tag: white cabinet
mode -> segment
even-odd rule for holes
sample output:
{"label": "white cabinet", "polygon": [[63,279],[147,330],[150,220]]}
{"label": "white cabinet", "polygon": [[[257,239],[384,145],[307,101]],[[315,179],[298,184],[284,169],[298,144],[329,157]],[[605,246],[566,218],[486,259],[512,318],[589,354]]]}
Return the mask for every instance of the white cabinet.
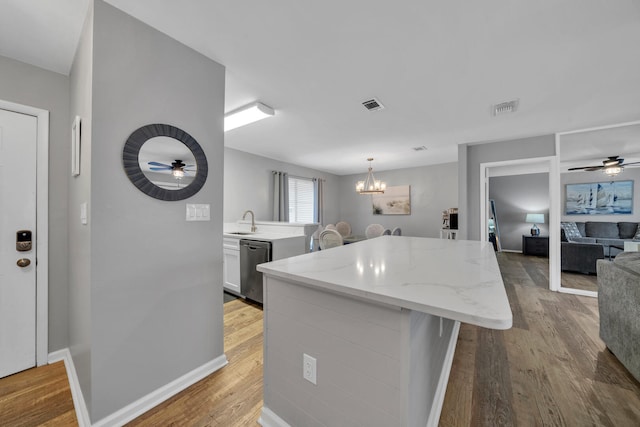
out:
{"label": "white cabinet", "polygon": [[239,239],[235,238],[223,238],[223,272],[224,288],[229,290],[240,295],[240,262]]}

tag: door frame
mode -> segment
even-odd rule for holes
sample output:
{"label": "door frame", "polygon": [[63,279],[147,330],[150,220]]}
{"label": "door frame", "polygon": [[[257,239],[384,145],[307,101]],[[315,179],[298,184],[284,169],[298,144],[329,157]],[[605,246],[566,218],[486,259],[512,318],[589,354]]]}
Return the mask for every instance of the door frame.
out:
{"label": "door frame", "polygon": [[49,182],[48,177],[49,145],[49,111],[8,101],[0,100],[0,109],[33,116],[37,118],[36,175],[36,291],[36,365],[39,366],[48,364],[48,266],[49,262],[48,247],[48,204]]}
{"label": "door frame", "polygon": [[[559,159],[557,155],[542,157],[480,163],[480,235],[481,241],[488,241],[487,226],[487,213],[489,169],[499,167],[515,167],[514,171],[503,175],[513,175],[527,173],[544,172],[549,174],[548,187],[550,200],[549,215],[549,224],[559,224],[560,216],[560,192]],[[549,289],[553,291],[559,291],[561,282],[560,271],[560,231],[555,227],[549,226]],[[542,168],[536,166],[542,164]]]}

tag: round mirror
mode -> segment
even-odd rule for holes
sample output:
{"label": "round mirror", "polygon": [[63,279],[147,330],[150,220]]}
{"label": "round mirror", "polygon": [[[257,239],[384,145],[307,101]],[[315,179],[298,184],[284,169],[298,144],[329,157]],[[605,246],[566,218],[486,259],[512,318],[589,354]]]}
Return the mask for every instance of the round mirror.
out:
{"label": "round mirror", "polygon": [[161,124],[150,124],[142,127],[133,132],[126,141],[123,153],[123,162],[125,171],[132,183],[144,193],[157,199],[168,201],[183,200],[197,193],[203,187],[208,171],[206,157],[202,149],[194,138],[184,131],[171,125]]}

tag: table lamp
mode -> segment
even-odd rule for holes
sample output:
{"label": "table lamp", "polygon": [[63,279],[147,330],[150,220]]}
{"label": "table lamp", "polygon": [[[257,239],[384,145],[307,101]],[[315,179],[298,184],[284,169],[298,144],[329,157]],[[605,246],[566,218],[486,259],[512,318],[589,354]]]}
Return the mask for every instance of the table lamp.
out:
{"label": "table lamp", "polygon": [[539,223],[544,223],[544,214],[540,214],[528,213],[527,212],[525,221],[533,224],[531,230],[531,235],[533,236],[537,236],[540,234],[540,230],[536,224]]}

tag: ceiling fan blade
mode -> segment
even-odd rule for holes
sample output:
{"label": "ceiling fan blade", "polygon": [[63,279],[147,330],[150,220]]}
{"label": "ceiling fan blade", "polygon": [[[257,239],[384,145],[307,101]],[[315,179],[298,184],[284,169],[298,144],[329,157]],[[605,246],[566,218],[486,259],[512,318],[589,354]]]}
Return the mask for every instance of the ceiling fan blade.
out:
{"label": "ceiling fan blade", "polygon": [[592,171],[599,170],[603,168],[603,166],[586,166],[584,167],[576,167],[567,169],[570,171],[577,170],[585,170]]}
{"label": "ceiling fan blade", "polygon": [[625,163],[620,166],[623,166],[624,167],[632,165],[640,165],[640,162],[633,162],[629,163]]}
{"label": "ceiling fan blade", "polygon": [[170,170],[173,168],[171,167],[150,167],[149,169],[153,171]]}
{"label": "ceiling fan blade", "polygon": [[157,162],[153,161],[151,161],[147,164],[154,166],[160,166],[165,167],[172,168],[172,166],[167,164]]}
{"label": "ceiling fan blade", "polygon": [[597,171],[605,169],[605,167],[601,166],[596,166],[592,167],[587,167],[586,166],[585,171]]}

